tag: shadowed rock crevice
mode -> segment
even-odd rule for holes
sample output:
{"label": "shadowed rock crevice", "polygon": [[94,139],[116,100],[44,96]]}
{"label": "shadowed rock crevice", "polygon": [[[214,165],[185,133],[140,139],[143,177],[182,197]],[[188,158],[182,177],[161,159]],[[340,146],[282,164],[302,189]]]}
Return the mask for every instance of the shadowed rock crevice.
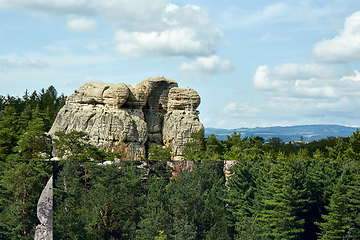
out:
{"label": "shadowed rock crevice", "polygon": [[120,83],[116,84],[100,83],[88,83],[69,96],[65,105],[59,112],[49,134],[54,135],[56,131],[63,131],[67,133],[73,131],[83,131],[88,133],[90,137],[90,143],[100,148],[105,148],[109,151],[117,151],[123,154],[123,160],[138,160],[142,157],[146,157],[148,149],[154,144],[170,146],[173,150],[173,160],[182,160],[182,152],[192,133],[204,128],[199,120],[197,108],[200,103],[200,97],[196,91],[190,88],[179,88],[177,82],[163,77],[148,78],[137,84],[130,84]]}

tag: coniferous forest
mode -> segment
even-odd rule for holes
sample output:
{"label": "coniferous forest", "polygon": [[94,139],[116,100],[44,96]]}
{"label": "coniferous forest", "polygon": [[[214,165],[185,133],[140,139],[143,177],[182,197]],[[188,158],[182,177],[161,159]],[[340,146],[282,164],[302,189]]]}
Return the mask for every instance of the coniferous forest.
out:
{"label": "coniferous forest", "polygon": [[[57,112],[65,102],[66,97],[57,93],[53,86],[39,93],[25,94],[22,98],[0,95],[0,239],[33,239],[36,226],[39,222],[36,216],[36,205],[42,190],[50,176],[54,174],[54,239],[212,239],[360,239],[360,132],[356,130],[350,138],[331,137],[310,143],[298,142],[285,143],[281,139],[273,138],[266,141],[256,136],[245,138],[235,132],[224,141],[220,141],[213,135],[205,138],[203,131],[193,134],[193,140],[185,145],[184,157],[188,162],[187,166],[176,172],[166,163],[172,158],[170,149],[157,146],[150,149],[148,158],[141,161],[115,161],[121,156],[117,153],[109,153],[90,145],[84,132],[57,133],[58,139],[50,140],[46,133],[50,128]],[[52,147],[59,149],[59,161],[49,161]],[[235,161],[229,171],[224,171],[224,161]]]}

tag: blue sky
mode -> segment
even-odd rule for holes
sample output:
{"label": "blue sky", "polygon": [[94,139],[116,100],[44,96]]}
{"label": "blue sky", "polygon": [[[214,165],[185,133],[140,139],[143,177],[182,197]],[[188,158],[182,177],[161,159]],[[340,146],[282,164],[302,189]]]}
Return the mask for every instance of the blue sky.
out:
{"label": "blue sky", "polygon": [[163,76],[177,81],[181,87],[192,87],[201,95],[200,118],[205,127],[227,128],[311,124],[337,124],[360,127],[360,4],[358,0],[286,0],[282,1],[260,0],[228,0],[222,1],[206,0],[130,0],[0,0],[0,95],[23,95],[26,88],[31,92],[52,85],[61,93],[68,95],[86,83],[96,81],[112,83],[137,83],[149,77]]}

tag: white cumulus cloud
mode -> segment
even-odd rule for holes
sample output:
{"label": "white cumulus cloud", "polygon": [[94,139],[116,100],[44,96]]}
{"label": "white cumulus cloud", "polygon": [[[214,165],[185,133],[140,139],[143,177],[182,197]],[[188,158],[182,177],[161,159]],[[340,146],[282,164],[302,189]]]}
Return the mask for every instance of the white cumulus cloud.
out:
{"label": "white cumulus cloud", "polygon": [[[349,118],[349,113],[357,111],[357,104],[352,103],[360,103],[360,73],[356,69],[353,76],[348,72],[344,73],[338,66],[320,65],[314,63],[301,65],[288,63],[277,66],[273,69],[269,69],[266,65],[258,67],[253,77],[253,84],[256,89],[263,93],[267,100],[267,106],[263,107],[269,116],[274,112],[283,114],[285,118],[290,118],[295,116],[299,116],[311,118],[322,118],[328,116],[342,116],[345,112]],[[230,103],[225,109],[228,114],[232,116],[242,116],[244,105],[239,105],[236,103]]]}
{"label": "white cumulus cloud", "polygon": [[184,63],[180,66],[179,70],[184,72],[196,74],[202,73],[209,74],[218,74],[232,71],[234,67],[228,59],[223,60],[219,57],[215,55],[213,55],[209,57],[198,57],[195,61],[188,63]]}
{"label": "white cumulus cloud", "polygon": [[253,78],[253,83],[255,88],[266,92],[271,95],[277,96],[277,97],[281,96],[295,98],[311,97],[315,98],[324,97],[335,97],[340,92],[337,88],[341,85],[340,80],[341,76],[341,72],[334,67],[315,64],[316,63],[302,65],[290,63],[286,63],[278,66],[271,70],[265,65],[258,67]]}
{"label": "white cumulus cloud", "polygon": [[340,34],[332,39],[327,39],[319,42],[314,45],[312,54],[314,59],[319,61],[331,63],[342,62],[347,62],[355,60],[360,60],[360,11],[356,11],[358,12],[353,13],[350,17],[345,20],[344,29],[340,33]]}
{"label": "white cumulus cloud", "polygon": [[166,56],[184,56],[188,57],[205,56],[209,56],[216,53],[220,42],[223,36],[222,32],[218,29],[212,26],[206,11],[197,6],[189,5],[182,7],[172,4],[169,4],[159,15],[162,17],[155,17],[149,22],[144,22],[139,25],[139,21],[131,22],[125,27],[121,27],[115,31],[114,41],[116,45],[115,49],[116,53],[135,56],[150,55],[154,54]]}
{"label": "white cumulus cloud", "polygon": [[151,54],[158,54],[166,56],[183,56],[192,57],[200,55],[209,55],[216,52],[219,39],[221,35],[215,36],[215,40],[212,36],[207,37],[202,35],[208,33],[204,32],[202,33],[193,28],[175,28],[162,31],[140,32],[142,31],[129,32],[122,30],[118,30],[115,34],[114,40],[116,44],[115,51],[119,54],[124,54],[132,56],[139,56]]}
{"label": "white cumulus cloud", "polygon": [[113,40],[115,44],[115,53],[122,55],[140,56],[147,55],[178,56],[194,57],[201,56],[208,56],[216,54],[219,44],[223,37],[223,33],[212,25],[206,10],[198,6],[193,5],[179,6],[171,3],[167,0],[134,0],[130,1],[126,0],[114,0],[108,1],[96,0],[13,0],[0,0],[0,8],[17,9],[41,12],[46,14],[65,15],[69,16],[74,15],[79,17],[76,19],[69,19],[66,26],[70,31],[79,32],[93,30],[97,24],[94,20],[84,18],[87,17],[102,17],[114,22],[116,27]]}
{"label": "white cumulus cloud", "polygon": [[74,18],[68,19],[68,21],[66,25],[66,27],[69,31],[76,32],[82,32],[94,30],[97,26],[97,22],[95,20],[91,19],[86,19],[83,17],[79,18]]}
{"label": "white cumulus cloud", "polygon": [[354,71],[355,75],[353,76],[345,76],[340,79],[341,81],[345,81],[349,80],[353,81],[360,82],[360,75],[359,71],[356,70]]}

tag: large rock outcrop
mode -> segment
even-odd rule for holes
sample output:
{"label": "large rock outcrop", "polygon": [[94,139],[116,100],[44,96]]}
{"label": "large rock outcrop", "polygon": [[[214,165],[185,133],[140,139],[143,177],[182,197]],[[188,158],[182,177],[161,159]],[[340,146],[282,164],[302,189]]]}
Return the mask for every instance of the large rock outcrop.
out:
{"label": "large rock outcrop", "polygon": [[90,137],[90,143],[100,148],[105,148],[109,151],[116,151],[122,153],[124,160],[138,160],[142,157],[146,157],[148,149],[155,143],[172,147],[174,160],[182,160],[182,153],[185,143],[189,141],[191,134],[203,128],[199,120],[197,108],[200,103],[200,97],[196,91],[190,88],[179,88],[177,82],[163,77],[147,78],[138,84],[126,84],[88,83],[69,96],[65,105],[59,112],[55,121],[49,133],[53,136],[56,131],[63,131],[67,133],[73,131],[83,131],[88,133]]}

